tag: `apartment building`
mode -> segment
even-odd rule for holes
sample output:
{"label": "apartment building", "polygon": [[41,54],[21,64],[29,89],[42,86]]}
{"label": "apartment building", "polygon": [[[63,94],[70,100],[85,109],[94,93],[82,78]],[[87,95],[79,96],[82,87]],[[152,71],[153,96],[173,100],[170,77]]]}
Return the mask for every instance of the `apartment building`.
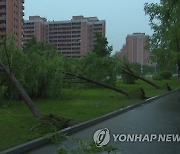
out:
{"label": "apartment building", "polygon": [[95,39],[95,33],[100,32],[98,33],[102,33],[102,36],[105,37],[105,22],[104,20],[100,20],[96,17],[90,17],[86,18],[82,16],[73,16],[72,20],[66,21],[57,21],[49,22],[48,25],[48,34],[47,43],[55,45],[60,52],[68,57],[77,58],[84,56],[85,54],[93,48]]}
{"label": "apartment building", "polygon": [[116,56],[119,57],[123,57],[127,58],[130,63],[138,63],[142,65],[151,65],[150,60],[150,53],[146,48],[147,43],[148,39],[148,35],[145,35],[145,33],[133,33],[132,35],[128,35],[126,39],[126,43],[121,50],[121,51],[116,53]]}
{"label": "apartment building", "polygon": [[[49,21],[47,22],[44,18],[38,17],[38,20],[35,20],[34,17],[30,17],[29,20],[25,21],[23,29],[24,29],[24,45],[28,40],[34,36],[38,39],[39,38],[43,38],[44,39],[39,39],[41,43],[42,42],[45,42],[49,44],[51,44],[55,46],[59,52],[68,57],[74,58],[78,58],[82,57],[89,51],[93,48],[95,39],[95,33],[100,32],[104,38],[105,36],[105,22],[104,20],[100,20],[96,17],[87,17],[87,18],[83,16],[73,16],[71,20],[63,21]],[[39,25],[35,27],[35,23]],[[45,28],[46,30],[43,29]],[[41,33],[41,37],[40,36]]]}
{"label": "apartment building", "polygon": [[14,37],[15,41],[15,43],[18,47],[22,47],[22,31],[24,11],[24,0],[0,0],[0,30],[1,44],[3,41],[3,39],[5,36],[10,37]]}
{"label": "apartment building", "polygon": [[31,16],[30,15],[29,20],[25,20],[23,26],[23,45],[25,46],[29,40],[30,40],[34,37],[36,38],[37,42],[41,42],[42,43],[46,42],[46,26],[47,20],[46,18],[42,18],[39,16]]}

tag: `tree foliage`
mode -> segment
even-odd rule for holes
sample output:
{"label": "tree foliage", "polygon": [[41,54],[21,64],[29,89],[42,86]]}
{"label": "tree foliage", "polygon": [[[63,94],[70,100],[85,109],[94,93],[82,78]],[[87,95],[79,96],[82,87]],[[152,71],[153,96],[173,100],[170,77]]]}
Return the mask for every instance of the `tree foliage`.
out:
{"label": "tree foliage", "polygon": [[[1,45],[0,52],[0,56],[3,62],[6,66],[9,66],[10,71],[12,71],[15,76],[21,84],[26,90],[28,94],[32,97],[45,98],[45,97],[56,98],[61,96],[63,85],[62,80],[63,76],[64,62],[64,58],[59,54],[51,47],[46,45],[34,42],[32,44],[23,51],[20,49],[14,48],[16,47],[12,44],[7,44],[6,47],[2,46]],[[19,97],[18,93],[16,91],[5,75],[1,71],[0,76],[0,86],[4,88],[2,88],[4,93],[3,96],[5,98],[14,99],[18,99]]]}
{"label": "tree foliage", "polygon": [[137,78],[131,75],[127,74],[124,70],[127,70],[134,74],[139,75],[141,74],[138,72],[139,71],[134,69],[132,63],[131,65],[127,59],[122,59],[121,64],[122,62],[122,71],[121,75],[122,77],[122,81],[126,84],[134,84],[137,79]]}
{"label": "tree foliage", "polygon": [[110,84],[115,84],[116,78],[118,74],[120,71],[120,62],[119,62],[114,58],[110,56],[112,49],[112,47],[108,45],[108,43],[107,38],[104,38],[101,33],[96,33],[95,35],[96,37],[94,46],[93,50],[85,55],[86,56],[81,59],[76,61],[72,61],[76,64],[69,67],[73,73],[82,75],[91,79],[97,81]]}
{"label": "tree foliage", "polygon": [[92,51],[98,55],[100,57],[108,56],[110,55],[112,50],[112,46],[108,46],[108,43],[107,38],[104,38],[101,33],[96,33],[95,36],[95,43]]}
{"label": "tree foliage", "polygon": [[150,41],[150,47],[153,52],[155,57],[155,61],[159,64],[167,68],[164,69],[169,69],[172,64],[176,64],[179,66],[179,70],[178,71],[180,77],[180,26],[180,1],[178,0],[161,0],[159,4],[150,3],[152,4],[145,3],[145,13],[149,15],[149,19],[151,28],[155,31]]}
{"label": "tree foliage", "polygon": [[159,73],[159,76],[163,79],[170,79],[172,77],[172,73],[169,71],[163,71]]}
{"label": "tree foliage", "polygon": [[139,72],[141,72],[143,67],[143,72],[142,73],[144,74],[142,75],[153,74],[155,72],[155,68],[153,66],[145,65],[140,66],[142,65],[138,63],[137,63],[131,63],[131,67],[135,70]]}
{"label": "tree foliage", "polygon": [[83,74],[88,77],[96,81],[98,81],[111,84],[115,84],[116,78],[119,73],[120,73],[121,65],[115,58],[108,56],[100,57],[96,54],[93,52],[91,52],[87,54],[79,63],[81,67],[81,70],[83,70]]}

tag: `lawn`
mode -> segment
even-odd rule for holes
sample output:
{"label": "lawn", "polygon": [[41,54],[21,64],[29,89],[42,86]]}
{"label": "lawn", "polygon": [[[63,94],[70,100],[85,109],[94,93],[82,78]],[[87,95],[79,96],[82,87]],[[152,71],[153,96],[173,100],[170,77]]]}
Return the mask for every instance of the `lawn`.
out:
{"label": "lawn", "polygon": [[[111,90],[98,88],[90,88],[88,89],[66,89],[64,92],[64,98],[61,100],[37,100],[35,101],[38,107],[43,113],[43,114],[47,114],[52,113],[65,118],[71,119],[71,125],[73,125],[87,120],[92,119],[105,114],[116,110],[131,104],[136,103],[141,100],[137,99],[129,99],[121,94],[118,93]],[[40,134],[32,129],[36,125],[37,121],[31,114],[28,109],[23,102],[11,101],[10,102],[4,101],[0,101],[0,151],[8,148],[34,139],[41,136]],[[138,80],[136,84],[130,85],[123,84],[119,81],[116,85],[120,88],[131,92],[132,93],[136,93],[137,89],[143,87],[146,93],[149,97],[158,95],[163,93],[167,90],[162,89],[158,90],[151,86],[139,80]],[[180,88],[180,84],[178,83],[177,79],[174,78],[170,80],[157,81],[153,81],[162,87],[168,82],[170,86],[174,89],[176,88]]]}

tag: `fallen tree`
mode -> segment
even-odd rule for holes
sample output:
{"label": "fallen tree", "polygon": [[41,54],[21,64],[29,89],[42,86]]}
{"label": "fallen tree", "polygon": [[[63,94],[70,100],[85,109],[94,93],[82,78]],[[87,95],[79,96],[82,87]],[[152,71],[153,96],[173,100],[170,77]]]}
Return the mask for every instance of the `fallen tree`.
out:
{"label": "fallen tree", "polygon": [[149,84],[157,89],[161,89],[159,88],[161,87],[148,80],[135,74],[130,72],[126,70],[123,70],[123,72],[137,78]]}
{"label": "fallen tree", "polygon": [[[125,73],[139,79],[151,85],[157,89],[160,89],[161,87],[150,81],[144,78],[139,76],[134,73],[133,72],[132,70],[128,68],[129,69],[125,69],[125,67],[122,71],[124,72],[122,73]],[[172,89],[168,84],[167,82],[165,86],[165,87],[167,91],[172,91]]]}
{"label": "fallen tree", "polygon": [[75,74],[68,72],[66,72],[67,75],[75,77],[85,81],[91,83],[101,86],[105,88],[107,88],[120,93],[130,98],[132,98],[129,93],[123,90],[118,88],[104,83],[97,81],[94,80],[87,77],[81,75]]}
{"label": "fallen tree", "polygon": [[35,117],[39,118],[41,116],[41,112],[38,109],[35,104],[32,100],[28,95],[21,85],[20,85],[19,81],[18,81],[10,70],[3,64],[1,60],[0,61],[0,70],[4,72],[10,80],[11,82],[19,93],[23,99],[30,110]]}
{"label": "fallen tree", "polygon": [[143,77],[136,75],[128,66],[124,66],[122,70],[122,73],[125,73],[129,75],[139,79],[149,84],[157,89],[161,89],[159,88],[161,87],[152,82],[148,80]]}
{"label": "fallen tree", "polygon": [[79,79],[83,80],[87,82],[95,84],[103,87],[117,92],[122,94],[128,97],[129,98],[139,98],[143,100],[146,99],[150,98],[148,97],[147,97],[143,88],[138,89],[138,90],[140,93],[141,94],[135,97],[130,94],[130,93],[119,88],[115,87],[111,85],[110,85],[97,81],[94,80],[79,74],[69,73],[71,72],[69,72],[64,73],[70,76],[75,77]]}

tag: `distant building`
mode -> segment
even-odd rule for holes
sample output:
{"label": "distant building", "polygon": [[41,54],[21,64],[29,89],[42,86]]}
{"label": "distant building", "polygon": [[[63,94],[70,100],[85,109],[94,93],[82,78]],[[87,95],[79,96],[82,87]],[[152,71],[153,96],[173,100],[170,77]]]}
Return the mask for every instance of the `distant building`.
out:
{"label": "distant building", "polygon": [[24,0],[0,0],[0,30],[1,44],[5,36],[9,36],[9,37],[13,36],[15,40],[15,43],[18,47],[22,47],[22,31],[24,11]]}
{"label": "distant building", "polygon": [[46,22],[47,22],[46,18],[42,18],[39,16],[31,16],[30,15],[29,20],[25,20],[23,26],[23,44],[26,45],[28,41],[34,37],[36,38],[37,42],[41,42],[42,43],[46,42]]}
{"label": "distant building", "polygon": [[121,50],[121,51],[116,53],[116,55],[118,58],[123,57],[127,58],[130,63],[138,63],[142,65],[151,65],[150,60],[150,53],[146,48],[147,43],[148,39],[148,36],[143,33],[133,33],[132,35],[128,35],[126,39],[126,43]]}
{"label": "distant building", "polygon": [[[63,21],[44,21],[44,18],[36,17],[36,19],[33,18],[35,17],[30,17],[29,20],[25,21],[24,26],[24,43],[27,43],[28,40],[34,36],[37,38],[44,38],[42,39],[44,40],[40,39],[40,40],[49,44],[51,44],[55,46],[59,52],[68,57],[77,58],[79,58],[83,56],[89,51],[93,48],[95,40],[95,33],[100,32],[104,38],[105,36],[106,25],[105,20],[100,20],[96,17],[95,17],[73,16],[71,20]],[[47,30],[42,30],[39,34],[38,32],[40,28],[40,23],[42,23],[42,27],[45,26]],[[42,34],[46,37],[41,37],[38,35]],[[35,26],[35,24],[39,23],[39,26]]]}

